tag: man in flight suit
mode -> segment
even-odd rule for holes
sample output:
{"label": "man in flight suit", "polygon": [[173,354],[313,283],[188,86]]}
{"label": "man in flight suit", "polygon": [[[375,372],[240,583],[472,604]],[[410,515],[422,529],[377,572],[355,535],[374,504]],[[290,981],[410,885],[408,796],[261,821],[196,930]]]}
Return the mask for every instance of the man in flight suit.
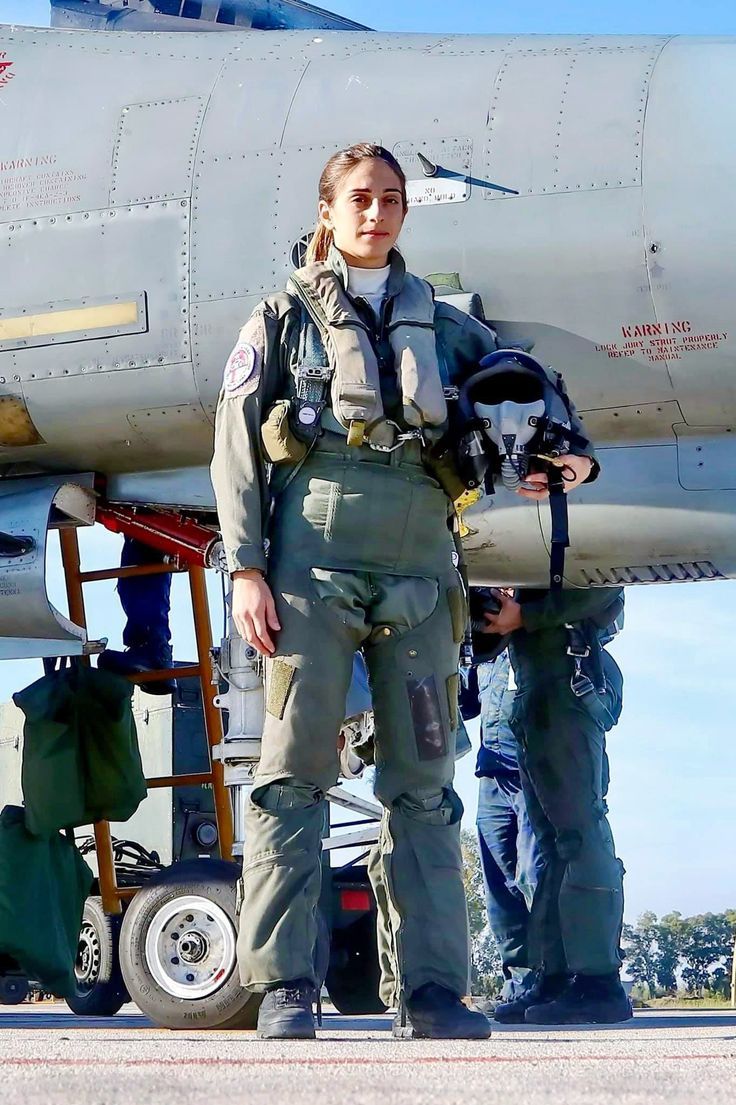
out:
{"label": "man in flight suit", "polygon": [[624,610],[621,588],[554,591],[521,590],[516,600],[499,593],[500,613],[485,615],[491,633],[512,633],[509,649],[517,686],[510,724],[519,743],[519,759],[528,812],[544,862],[532,906],[529,928],[529,963],[540,972],[538,988],[496,1008],[495,1019],[508,1023],[614,1023],[631,1018],[631,1007],[619,979],[621,956],[619,946],[623,915],[623,865],[616,855],[607,813],[608,764],[605,747],[605,732],[617,721],[621,704],[620,672],[600,644],[610,639],[612,625]]}

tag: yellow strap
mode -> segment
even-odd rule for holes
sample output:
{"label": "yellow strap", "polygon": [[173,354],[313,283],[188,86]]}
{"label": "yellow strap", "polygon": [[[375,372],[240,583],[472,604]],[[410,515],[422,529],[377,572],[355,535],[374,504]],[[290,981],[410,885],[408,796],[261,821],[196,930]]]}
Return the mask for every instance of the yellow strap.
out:
{"label": "yellow strap", "polygon": [[359,447],[363,445],[365,437],[365,430],[366,424],[364,420],[352,420],[350,423],[347,436],[347,445]]}
{"label": "yellow strap", "polygon": [[454,500],[453,506],[459,523],[459,534],[462,539],[470,533],[469,527],[463,522],[462,515],[468,508],[480,500],[483,494],[482,489],[478,488],[470,490],[466,490]]}

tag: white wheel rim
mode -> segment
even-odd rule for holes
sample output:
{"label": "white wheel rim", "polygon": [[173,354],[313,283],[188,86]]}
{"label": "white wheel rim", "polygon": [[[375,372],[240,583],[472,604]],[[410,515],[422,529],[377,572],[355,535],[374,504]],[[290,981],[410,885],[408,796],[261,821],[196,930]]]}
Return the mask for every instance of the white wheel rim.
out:
{"label": "white wheel rim", "polygon": [[218,991],[230,978],[236,964],[236,939],[233,923],[222,908],[207,898],[193,895],[185,895],[166,903],[153,917],[146,936],[145,951],[148,967],[155,981],[164,992],[174,997],[187,1000],[203,999]]}
{"label": "white wheel rim", "polygon": [[89,922],[85,921],[81,929],[75,967],[75,975],[79,989],[86,992],[93,989],[98,980],[101,962],[101,951],[99,937],[95,927]]}

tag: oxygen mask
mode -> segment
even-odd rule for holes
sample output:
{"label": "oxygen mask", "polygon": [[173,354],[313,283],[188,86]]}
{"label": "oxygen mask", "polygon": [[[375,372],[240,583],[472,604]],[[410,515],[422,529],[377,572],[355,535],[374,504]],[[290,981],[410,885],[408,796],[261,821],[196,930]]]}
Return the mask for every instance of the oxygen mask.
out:
{"label": "oxygen mask", "polygon": [[470,478],[473,487],[485,483],[487,491],[493,493],[496,478],[511,492],[522,488],[539,489],[526,482],[530,472],[548,470],[551,463],[568,451],[569,415],[562,397],[539,362],[527,354],[514,350],[500,350],[482,359],[478,372],[468,379],[461,390],[459,406],[465,428],[457,449],[463,478]]}

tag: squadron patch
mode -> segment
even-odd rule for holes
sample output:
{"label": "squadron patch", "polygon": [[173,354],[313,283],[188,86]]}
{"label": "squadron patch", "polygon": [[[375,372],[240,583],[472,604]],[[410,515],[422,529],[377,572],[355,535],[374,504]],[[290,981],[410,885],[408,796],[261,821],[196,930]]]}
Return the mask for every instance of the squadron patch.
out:
{"label": "squadron patch", "polygon": [[223,398],[235,398],[249,395],[257,390],[261,374],[262,358],[260,351],[265,347],[265,330],[262,313],[256,312],[241,330],[239,339],[225,366],[223,382]]}
{"label": "squadron patch", "polygon": [[255,348],[247,342],[239,341],[232,352],[225,366],[223,385],[225,398],[234,398],[250,394],[256,390],[260,374],[259,370],[259,356]]}

